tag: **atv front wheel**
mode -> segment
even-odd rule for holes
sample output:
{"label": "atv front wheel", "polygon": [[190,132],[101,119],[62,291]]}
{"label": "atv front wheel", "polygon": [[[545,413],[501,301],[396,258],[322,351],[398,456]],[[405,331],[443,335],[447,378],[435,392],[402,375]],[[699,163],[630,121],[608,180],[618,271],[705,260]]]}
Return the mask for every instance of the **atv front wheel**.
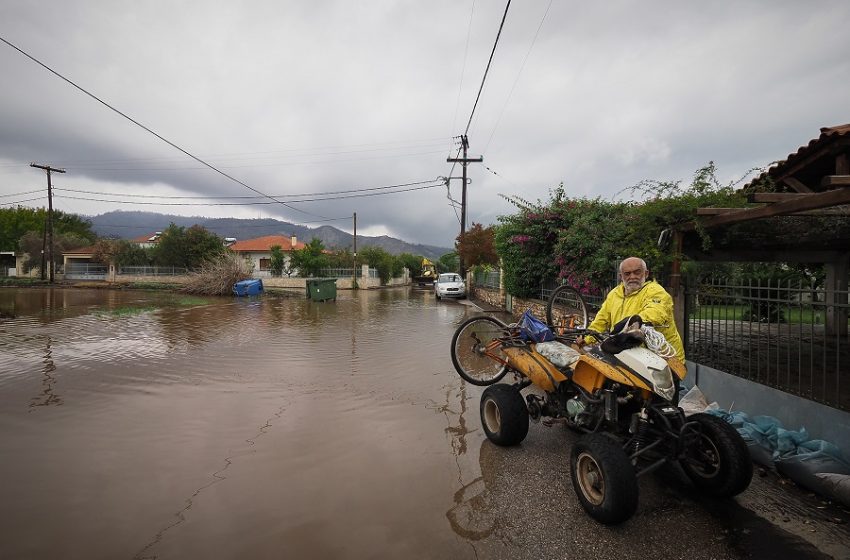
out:
{"label": "atv front wheel", "polygon": [[685,456],[680,462],[685,472],[696,487],[716,497],[730,497],[739,494],[749,486],[753,472],[753,465],[747,446],[735,428],[720,418],[700,412],[689,417],[687,422],[698,422],[697,434],[686,434],[690,441],[685,451]]}
{"label": "atv front wheel", "polygon": [[623,522],[630,518],[637,510],[639,489],[635,471],[628,457],[615,440],[603,434],[588,434],[578,439],[572,449],[570,461],[572,483],[580,503],[589,516],[602,524],[611,525]]}
{"label": "atv front wheel", "polygon": [[503,384],[496,384],[488,387],[482,394],[480,405],[480,414],[482,426],[487,437],[494,443],[501,446],[510,446],[519,444],[526,437],[529,427],[529,416],[526,404],[519,390],[514,386]]}
{"label": "atv front wheel", "polygon": [[469,383],[480,386],[492,385],[502,379],[508,371],[507,358],[501,349],[499,338],[506,336],[508,326],[497,318],[486,316],[477,316],[467,320],[460,325],[454,334],[451,343],[451,357],[453,365],[460,376]]}

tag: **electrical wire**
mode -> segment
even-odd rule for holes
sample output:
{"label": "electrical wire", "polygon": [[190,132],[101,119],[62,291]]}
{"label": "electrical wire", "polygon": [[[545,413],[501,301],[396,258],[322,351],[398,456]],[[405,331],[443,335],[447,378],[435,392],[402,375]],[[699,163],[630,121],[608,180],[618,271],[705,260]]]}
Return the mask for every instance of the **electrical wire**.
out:
{"label": "electrical wire", "polygon": [[[86,194],[92,194],[106,196],[114,196],[138,198],[175,199],[205,199],[230,200],[234,199],[247,200],[267,197],[261,196],[212,196],[208,195],[200,196],[186,196],[154,195],[106,192],[94,191],[55,186],[53,190]],[[436,180],[429,180],[376,187],[368,187],[336,191],[314,192],[308,193],[277,195],[271,195],[279,198],[303,196],[319,196],[343,194],[358,192],[383,190],[434,183]]]}
{"label": "electrical wire", "polygon": [[468,134],[469,129],[471,125],[486,79],[493,59],[506,18],[511,2],[511,0],[508,0],[505,9],[495,41],[486,67],[478,93],[465,130],[464,135]]}
{"label": "electrical wire", "polygon": [[[142,201],[112,200],[96,198],[64,195],[54,195],[54,198],[123,204],[142,205],[173,206],[246,206],[269,205],[280,202],[276,200],[259,202],[226,202],[222,203],[180,202]],[[370,197],[435,188],[444,186],[444,182],[441,181],[437,184],[414,187],[387,192],[377,192],[318,198],[310,198],[288,201],[292,203],[317,202],[354,198]],[[327,219],[327,217],[321,216],[322,218]]]}
{"label": "electrical wire", "polygon": [[43,196],[27,199],[17,201],[13,202],[6,202],[0,203],[0,206],[11,206],[19,204],[24,202],[28,202],[38,200],[43,200],[47,198],[44,194]]}
{"label": "electrical wire", "polygon": [[486,153],[497,129],[507,106],[511,98],[530,55],[545,20],[551,7],[553,0],[550,0],[540,22],[527,52],[508,95],[502,108],[489,138],[485,146],[484,151]]}
{"label": "electrical wire", "polygon": [[258,194],[268,198],[275,202],[295,211],[325,219],[328,217],[302,210],[269,196],[208,163],[204,160],[194,155],[121,111],[51,68],[4,38],[0,36],[1,41],[42,67],[69,84],[149,133],[208,168],[218,173],[228,179]]}
{"label": "electrical wire", "polygon": [[462,67],[461,77],[459,86],[459,90],[456,105],[455,112],[452,123],[452,130],[454,130],[457,120],[457,115],[459,110],[461,97],[463,89],[463,84],[468,55],[470,36],[471,38],[471,30],[474,12],[475,0],[473,0],[471,8],[466,41]]}
{"label": "electrical wire", "polygon": [[41,192],[45,189],[39,189],[35,190],[29,191],[9,194],[0,195],[0,198],[5,198],[17,196],[21,196],[35,193],[40,192]]}

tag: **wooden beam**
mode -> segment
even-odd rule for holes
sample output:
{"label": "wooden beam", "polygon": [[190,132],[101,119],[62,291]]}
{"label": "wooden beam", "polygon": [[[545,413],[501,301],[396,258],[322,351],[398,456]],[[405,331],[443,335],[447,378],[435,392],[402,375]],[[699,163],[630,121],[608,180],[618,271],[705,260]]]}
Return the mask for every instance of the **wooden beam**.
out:
{"label": "wooden beam", "polygon": [[805,197],[807,193],[750,193],[747,197],[748,202],[753,203],[769,203],[780,202],[795,198]]}
{"label": "wooden beam", "polygon": [[833,261],[843,253],[833,251],[783,250],[727,249],[713,249],[706,253],[701,251],[690,251],[686,249],[683,253],[697,262],[785,262],[808,263],[825,263]]}
{"label": "wooden beam", "polygon": [[[850,208],[844,207],[839,208],[827,208],[815,210],[797,212],[787,215],[802,216],[845,216],[850,215]],[[695,213],[699,216],[711,216],[743,211],[749,208],[698,208]],[[798,193],[802,196],[808,196],[801,193]]]}
{"label": "wooden beam", "polygon": [[803,183],[797,179],[793,177],[786,177],[782,178],[780,182],[783,182],[793,189],[799,193],[810,193],[814,192],[813,190]]}
{"label": "wooden beam", "polygon": [[831,175],[823,177],[821,181],[821,186],[824,187],[850,186],[850,175]]}
{"label": "wooden beam", "polygon": [[846,152],[837,154],[835,164],[835,171],[836,175],[846,175],[850,174],[850,155]]}
{"label": "wooden beam", "polygon": [[[850,204],[850,189],[836,189],[820,193],[813,193],[809,195],[759,207],[744,209],[738,212],[733,212],[711,216],[701,220],[701,226],[705,228],[711,228],[723,225],[729,225],[762,218],[791,214],[846,204]],[[696,225],[693,221],[679,227],[684,231],[694,230]]]}

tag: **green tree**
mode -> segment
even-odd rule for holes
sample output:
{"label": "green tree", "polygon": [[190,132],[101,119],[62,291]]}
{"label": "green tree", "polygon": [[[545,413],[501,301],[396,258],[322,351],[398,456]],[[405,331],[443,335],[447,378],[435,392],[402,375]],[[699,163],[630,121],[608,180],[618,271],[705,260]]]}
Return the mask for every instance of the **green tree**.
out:
{"label": "green tree", "polygon": [[292,251],[290,267],[299,271],[299,275],[310,277],[318,276],[322,268],[327,268],[328,264],[328,259],[324,251],[324,246],[321,240],[317,238],[313,238],[303,249]]}
{"label": "green tree", "polygon": [[147,250],[141,247],[137,244],[127,240],[103,239],[98,239],[94,245],[94,250],[92,254],[92,261],[106,264],[111,262],[118,266],[145,266],[150,264],[150,258]]}
{"label": "green tree", "polygon": [[408,253],[402,253],[396,256],[396,258],[400,263],[401,267],[406,268],[409,270],[411,276],[418,276],[421,272],[423,256],[419,255],[415,255]]}
{"label": "green tree", "polygon": [[366,247],[358,254],[358,260],[377,270],[382,284],[385,285],[395,276],[399,275],[403,266],[401,262],[381,247]]}
{"label": "green tree", "polygon": [[[33,268],[41,266],[42,250],[44,246],[44,239],[43,232],[30,231],[24,234],[19,241],[19,249],[29,256],[25,261],[24,267],[27,271]],[[70,233],[54,233],[53,254],[54,267],[60,266],[64,260],[63,253],[91,245],[90,240],[75,233]]]}
{"label": "green tree", "polygon": [[285,264],[285,256],[280,245],[273,245],[270,249],[270,263],[269,265],[272,276],[281,277]]}
{"label": "green tree", "polygon": [[439,273],[454,272],[459,272],[459,260],[457,252],[449,252],[441,256],[436,263],[437,268]]}
{"label": "green tree", "polygon": [[[41,236],[44,232],[47,222],[47,210],[42,208],[35,209],[20,207],[12,208],[0,208],[0,250],[27,251],[20,246],[20,239],[29,232],[34,232]],[[59,211],[54,211],[53,215],[54,233],[54,245],[59,235],[74,235],[90,244],[95,241],[96,236],[92,230],[90,222],[75,214],[69,214]],[[36,253],[40,256],[41,246]]]}
{"label": "green tree", "polygon": [[199,268],[203,263],[224,254],[225,250],[222,239],[201,226],[195,225],[187,228],[176,226],[173,222],[164,230],[157,243],[151,251],[153,260],[157,265],[182,267],[192,270]]}

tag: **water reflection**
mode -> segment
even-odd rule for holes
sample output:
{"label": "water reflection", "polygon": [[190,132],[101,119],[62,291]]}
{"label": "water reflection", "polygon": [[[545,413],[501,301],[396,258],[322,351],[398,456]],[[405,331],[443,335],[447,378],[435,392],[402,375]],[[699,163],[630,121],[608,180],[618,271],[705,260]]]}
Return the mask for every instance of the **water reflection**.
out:
{"label": "water reflection", "polygon": [[45,348],[44,357],[42,361],[43,365],[42,372],[43,377],[41,394],[33,398],[30,407],[34,407],[56,405],[61,405],[63,401],[61,397],[54,393],[54,386],[56,379],[53,374],[57,370],[52,357],[51,339],[49,336],[45,338]]}
{"label": "water reflection", "polygon": [[0,558],[143,558],[316,556],[316,550],[329,550],[337,558],[367,558],[381,549],[386,557],[414,557],[426,548],[439,557],[472,557],[468,540],[460,543],[445,513],[457,489],[478,476],[471,425],[467,400],[476,389],[460,385],[446,350],[456,324],[464,318],[465,307],[452,303],[436,306],[432,295],[393,290],[341,293],[336,303],[315,303],[302,298],[220,299],[183,303],[173,294],[48,289],[1,292],[3,305],[15,318],[0,321],[0,455],[0,518]]}

